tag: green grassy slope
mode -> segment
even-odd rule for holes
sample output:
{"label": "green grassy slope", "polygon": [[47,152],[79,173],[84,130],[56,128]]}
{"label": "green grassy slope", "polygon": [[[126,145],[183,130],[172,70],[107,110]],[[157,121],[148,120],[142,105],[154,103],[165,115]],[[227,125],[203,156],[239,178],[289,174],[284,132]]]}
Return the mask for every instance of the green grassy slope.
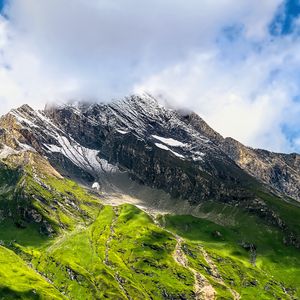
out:
{"label": "green grassy slope", "polygon": [[200,249],[205,249],[227,285],[233,287],[242,297],[242,299],[274,299],[277,297],[283,299],[300,298],[300,254],[299,250],[291,246],[284,245],[283,240],[283,234],[275,228],[265,224],[257,218],[247,215],[241,214],[236,219],[236,224],[229,226],[224,226],[216,224],[210,221],[192,217],[193,216],[165,216],[160,219],[168,229],[186,239],[186,252],[192,263],[203,271],[209,274],[211,270],[207,263],[199,263],[202,255]]}
{"label": "green grassy slope", "polygon": [[50,283],[44,278],[36,272],[29,266],[18,256],[12,251],[4,247],[0,246],[0,266],[1,264],[0,273],[0,299],[60,299],[64,299],[64,296]]}
{"label": "green grassy slope", "polygon": [[[233,299],[232,289],[244,299],[292,299],[299,297],[299,293],[296,289],[299,285],[299,253],[291,247],[284,246],[275,237],[273,243],[269,243],[274,237],[269,228],[259,229],[253,225],[253,234],[243,234],[243,227],[227,228],[209,221],[187,216],[166,216],[161,219],[167,230],[156,225],[148,215],[131,205],[123,205],[116,208],[104,205],[95,221],[87,226],[79,225],[76,229],[62,233],[51,241],[38,247],[14,244],[14,250],[25,260],[31,264],[32,268],[47,278],[60,293],[71,299],[128,299],[194,299],[194,277],[189,268],[192,268],[206,277],[218,295],[217,299]],[[184,267],[175,261],[174,252],[177,242],[177,235],[184,237],[181,247],[188,261],[188,267]],[[241,245],[255,242],[257,254],[255,264],[251,263],[251,253]]]}
{"label": "green grassy slope", "polygon": [[86,228],[79,228],[73,232],[62,236],[49,247],[41,251],[36,251],[32,260],[33,265],[51,279],[57,287],[72,299],[79,299],[84,295],[85,299],[123,299],[129,297],[133,299],[149,299],[153,298],[160,299],[166,294],[175,299],[193,299],[193,278],[190,272],[175,262],[172,255],[177,241],[167,232],[155,225],[147,215],[133,206],[124,205],[117,208],[107,206],[103,208],[95,222]]}
{"label": "green grassy slope", "polygon": [[[211,221],[189,216],[162,216],[154,221],[148,215],[132,205],[124,205],[117,207],[103,206],[99,200],[72,181],[60,177],[48,164],[33,157],[27,157],[22,170],[9,163],[0,167],[0,283],[0,299],[195,299],[197,293],[198,300],[213,293],[216,299],[300,299],[300,255],[299,250],[283,243],[285,232],[249,214],[243,212],[238,208],[209,202],[201,207]],[[282,200],[270,195],[261,196],[281,212],[286,223],[291,225],[294,232],[298,233],[299,209],[286,203],[277,202]]]}

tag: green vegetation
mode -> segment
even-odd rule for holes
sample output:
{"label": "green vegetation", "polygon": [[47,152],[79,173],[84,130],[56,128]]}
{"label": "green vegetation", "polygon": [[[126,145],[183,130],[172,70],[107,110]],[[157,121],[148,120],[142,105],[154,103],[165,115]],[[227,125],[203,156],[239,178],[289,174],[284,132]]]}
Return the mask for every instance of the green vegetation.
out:
{"label": "green vegetation", "polygon": [[[207,293],[214,293],[216,299],[268,299],[296,299],[300,297],[300,253],[298,249],[284,244],[285,232],[255,216],[243,212],[239,208],[211,201],[202,205],[201,210],[206,219],[184,216],[165,215],[158,218],[158,223],[141,210],[131,205],[123,205],[116,207],[102,205],[99,200],[72,181],[63,178],[46,162],[35,156],[27,158],[28,163],[21,169],[9,163],[0,167],[0,287],[0,299],[195,299],[195,293],[203,297]],[[281,217],[295,233],[299,233],[299,209],[270,194],[261,192],[260,197],[277,211],[281,212]]]}
{"label": "green vegetation", "polygon": [[63,295],[57,291],[57,289],[44,278],[27,265],[26,266],[25,262],[12,251],[0,246],[0,262],[1,266],[0,271],[0,299],[50,299],[64,299]]}
{"label": "green vegetation", "polygon": [[146,214],[131,205],[124,205],[116,208],[106,206],[102,209],[94,223],[87,227],[80,228],[59,238],[47,249],[40,251],[35,251],[32,262],[38,270],[44,273],[46,277],[51,279],[58,288],[71,298],[80,299],[81,295],[85,295],[85,299],[102,299],[106,298],[115,299],[130,297],[134,299],[151,299],[150,297],[158,299],[162,298],[164,294],[178,298],[180,294],[184,299],[193,299],[193,276],[189,271],[176,263],[172,256],[176,241],[170,234],[156,226]]}
{"label": "green vegetation", "polygon": [[240,213],[235,215],[235,224],[230,226],[224,226],[216,224],[210,221],[189,216],[167,216],[161,217],[161,222],[165,223],[166,228],[186,239],[187,256],[194,267],[199,269],[200,272],[210,274],[211,268],[203,259],[203,253],[198,249],[204,249],[216,267],[227,286],[235,289],[242,297],[242,299],[253,299],[259,297],[259,299],[270,299],[276,298],[288,299],[300,296],[300,290],[295,288],[300,287],[300,254],[299,250],[283,244],[283,233],[276,228],[265,224],[256,217]]}

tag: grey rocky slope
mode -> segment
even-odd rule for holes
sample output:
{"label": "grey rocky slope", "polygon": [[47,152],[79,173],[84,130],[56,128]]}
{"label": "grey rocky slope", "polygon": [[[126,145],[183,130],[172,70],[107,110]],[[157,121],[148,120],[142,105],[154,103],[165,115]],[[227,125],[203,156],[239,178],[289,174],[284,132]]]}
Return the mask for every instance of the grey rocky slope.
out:
{"label": "grey rocky slope", "polygon": [[9,113],[1,118],[1,139],[3,144],[14,149],[30,147],[49,158],[58,168],[72,176],[76,174],[80,178],[92,181],[107,167],[113,173],[117,166],[129,172],[130,176],[148,185],[163,189],[175,196],[179,195],[192,201],[215,198],[225,201],[235,198],[249,198],[249,193],[243,188],[252,180],[240,168],[282,194],[300,200],[300,156],[296,154],[279,154],[247,147],[231,138],[224,138],[207,125],[198,115],[193,113],[184,115],[162,107],[150,96],[133,96],[123,100],[108,104],[89,104],[67,105],[49,108],[38,112],[25,105]]}
{"label": "grey rocky slope", "polygon": [[3,120],[16,119],[20,127],[15,135],[21,144],[30,146],[40,153],[48,157],[57,168],[63,167],[67,175],[77,175],[85,179],[95,181],[103,169],[110,168],[112,173],[118,168],[129,173],[131,177],[150,186],[165,190],[174,196],[180,196],[195,202],[206,199],[218,199],[225,202],[234,199],[250,198],[248,190],[244,188],[251,180],[214,142],[181,120],[177,112],[163,108],[153,98],[146,96],[142,98],[133,96],[107,105],[95,104],[69,105],[50,108],[41,112],[36,112],[26,105],[9,113]]}
{"label": "grey rocky slope", "polygon": [[193,113],[188,115],[182,116],[182,120],[187,124],[210,139],[244,170],[251,175],[283,195],[293,198],[299,201],[300,199],[300,155],[295,153],[289,154],[276,153],[264,150],[250,148],[231,138],[224,138],[205,123],[205,121],[196,114]]}
{"label": "grey rocky slope", "polygon": [[[25,151],[34,151],[47,158],[52,165],[63,175],[75,179],[88,186],[111,188],[111,192],[116,192],[121,187],[125,189],[134,183],[167,193],[174,199],[178,199],[192,207],[196,207],[207,201],[240,207],[287,231],[286,225],[279,216],[277,210],[270,206],[257,194],[257,189],[264,190],[256,178],[268,184],[269,188],[275,188],[282,193],[299,200],[299,161],[287,155],[270,153],[266,151],[249,149],[231,139],[225,139],[215,132],[196,114],[184,115],[176,111],[167,109],[161,106],[150,96],[133,96],[108,104],[73,104],[47,108],[42,111],[36,111],[26,105],[12,111],[0,119],[0,128],[1,158],[16,152]],[[300,245],[297,237],[289,234],[288,238],[292,244]],[[241,153],[246,153],[253,162],[245,164]],[[277,168],[281,169],[276,174],[287,174],[289,175],[272,176]],[[276,160],[280,160],[282,167],[278,166]]]}

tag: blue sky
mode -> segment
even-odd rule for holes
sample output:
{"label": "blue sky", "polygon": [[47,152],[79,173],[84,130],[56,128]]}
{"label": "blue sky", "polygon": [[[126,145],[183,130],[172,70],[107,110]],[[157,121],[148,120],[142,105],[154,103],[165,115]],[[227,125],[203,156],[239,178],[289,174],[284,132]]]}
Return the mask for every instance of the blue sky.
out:
{"label": "blue sky", "polygon": [[[296,40],[299,33],[296,23],[300,15],[300,0],[287,0],[282,3],[279,7],[276,13],[274,18],[270,24],[270,33],[274,36],[283,36],[296,35]],[[292,144],[296,141],[300,141],[299,139],[300,135],[300,128],[299,124],[291,124],[283,122],[282,127],[282,131],[290,143]],[[295,151],[300,152],[300,145],[294,145]],[[294,101],[299,103],[300,99],[300,95],[296,95]],[[298,69],[295,76],[300,76]]]}
{"label": "blue sky", "polygon": [[270,30],[273,35],[287,35],[293,33],[294,29],[294,21],[299,17],[300,11],[300,4],[299,0],[287,0],[282,3],[278,9],[273,21],[271,22],[270,26]]}
{"label": "blue sky", "polygon": [[0,16],[0,113],[4,113],[11,108],[26,102],[37,108],[50,101],[54,102],[72,99],[92,99],[96,101],[106,101],[132,93],[148,92],[159,98],[161,102],[173,107],[186,107],[197,112],[224,136],[231,136],[250,146],[285,152],[300,151],[300,17],[300,3],[295,0],[222,0],[218,1],[204,0],[190,0],[186,2],[174,0],[143,2],[136,0],[99,0],[95,1],[73,0],[10,0],[5,10],[5,18]]}

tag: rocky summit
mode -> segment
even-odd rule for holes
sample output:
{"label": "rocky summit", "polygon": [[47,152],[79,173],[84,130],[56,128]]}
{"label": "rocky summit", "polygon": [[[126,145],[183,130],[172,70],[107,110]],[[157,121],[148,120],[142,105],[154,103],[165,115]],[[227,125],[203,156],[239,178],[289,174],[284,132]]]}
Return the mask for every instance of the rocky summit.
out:
{"label": "rocky summit", "polygon": [[275,153],[247,147],[232,138],[224,138],[210,127],[199,115],[162,107],[151,95],[129,97],[105,104],[82,102],[47,107],[39,112],[25,104],[0,118],[0,299],[298,299],[300,295],[300,155]]}

